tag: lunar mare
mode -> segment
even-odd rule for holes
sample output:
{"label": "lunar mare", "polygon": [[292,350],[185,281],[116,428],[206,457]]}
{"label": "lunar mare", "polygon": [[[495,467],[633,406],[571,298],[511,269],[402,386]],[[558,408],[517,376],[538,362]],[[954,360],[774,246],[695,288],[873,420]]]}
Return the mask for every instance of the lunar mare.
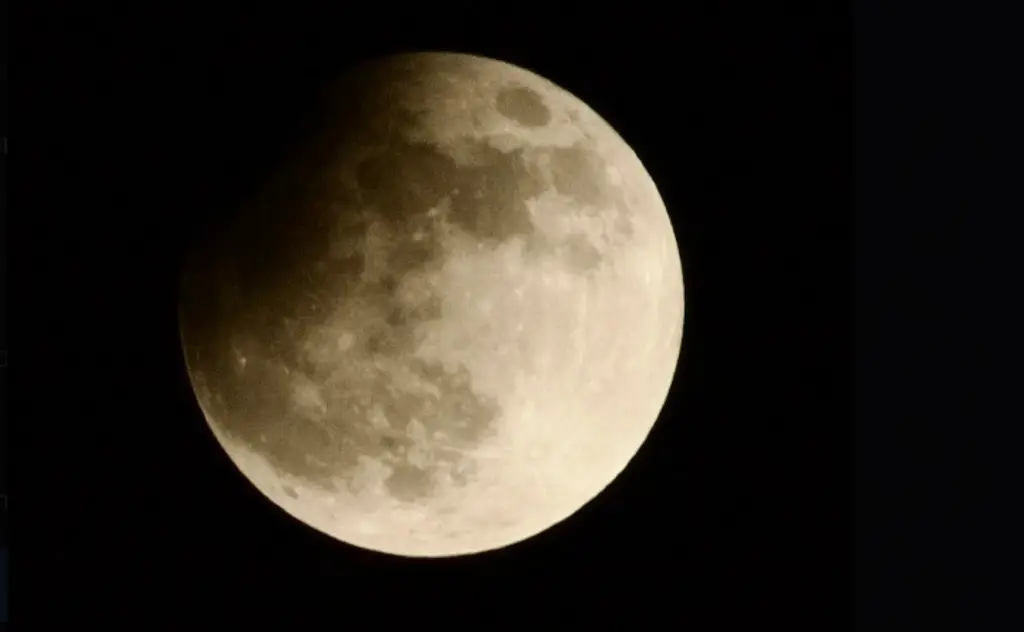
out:
{"label": "lunar mare", "polygon": [[344,542],[397,555],[444,556],[479,552],[521,541],[563,520],[603,490],[624,468],[645,440],[666,398],[681,344],[683,311],[682,271],[673,230],[657,189],[636,155],[605,121],[571,94],[526,70],[493,60],[457,54],[423,53],[385,58],[360,67],[336,83],[311,138],[234,223],[195,249],[184,263],[179,310],[183,348],[197,399],[214,434],[236,465],[263,494],[296,518]]}

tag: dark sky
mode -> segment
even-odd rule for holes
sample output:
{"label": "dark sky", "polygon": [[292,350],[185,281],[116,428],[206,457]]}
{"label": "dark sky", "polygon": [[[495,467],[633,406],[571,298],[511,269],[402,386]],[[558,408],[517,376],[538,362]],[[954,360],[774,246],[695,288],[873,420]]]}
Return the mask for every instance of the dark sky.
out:
{"label": "dark sky", "polygon": [[[117,14],[84,2],[57,9],[35,4],[15,34],[13,56],[20,60],[12,146],[19,213],[10,223],[11,303],[20,334],[10,357],[26,384],[9,404],[19,448],[12,504],[17,510],[12,576],[15,619],[133,622],[135,630],[156,629],[146,620],[230,621],[232,630],[284,615],[297,630],[357,625],[351,617],[389,627],[434,620],[447,629],[498,629],[512,617],[559,610],[579,629],[610,629],[612,617],[653,618],[669,628],[715,630],[773,621],[789,629],[843,629],[852,618],[849,342],[850,104],[849,34],[844,12],[722,3],[692,9],[672,3],[456,3],[304,8],[290,1],[265,9],[187,11],[177,3],[135,3]],[[518,547],[461,561],[399,562],[338,544],[288,517],[247,484],[214,443],[191,394],[178,347],[174,282],[181,247],[197,228],[250,193],[281,156],[322,83],[356,60],[382,53],[419,49],[452,50],[495,57],[532,69],[582,98],[615,127],[643,159],[670,210],[682,253],[687,297],[683,350],[676,381],[656,430],[629,470],[599,499],[556,528]]]}

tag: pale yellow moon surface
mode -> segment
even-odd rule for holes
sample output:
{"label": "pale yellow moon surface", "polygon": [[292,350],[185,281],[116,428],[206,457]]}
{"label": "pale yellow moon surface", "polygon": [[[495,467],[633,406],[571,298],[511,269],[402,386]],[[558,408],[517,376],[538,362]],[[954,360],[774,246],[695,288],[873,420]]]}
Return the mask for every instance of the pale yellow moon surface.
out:
{"label": "pale yellow moon surface", "polygon": [[192,251],[183,271],[179,312],[184,355],[198,401],[217,439],[238,468],[273,503],[315,529],[354,546],[401,556],[442,557],[484,552],[523,541],[566,519],[604,490],[638,452],[665,403],[680,352],[684,309],[682,268],[672,224],[654,183],[634,151],[598,114],[568,92],[529,71],[495,60],[459,54],[419,53],[385,58],[363,65],[337,81],[325,101],[323,123],[234,224]]}

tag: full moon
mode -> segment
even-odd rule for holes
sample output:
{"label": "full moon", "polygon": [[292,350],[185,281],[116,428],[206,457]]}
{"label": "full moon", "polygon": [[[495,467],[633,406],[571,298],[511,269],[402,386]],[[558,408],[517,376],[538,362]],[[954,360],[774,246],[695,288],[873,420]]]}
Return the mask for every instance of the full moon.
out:
{"label": "full moon", "polygon": [[605,489],[642,447],[665,403],[680,352],[684,308],[683,277],[677,243],[664,203],[639,158],[606,121],[576,97],[533,72],[499,61],[463,54],[415,53],[366,62],[332,84],[309,136],[232,222],[191,248],[182,267],[179,308],[181,342],[195,396],[216,439],[244,476],[280,509],[325,534],[357,547],[408,557],[442,557],[477,553],[519,543],[568,518]]}

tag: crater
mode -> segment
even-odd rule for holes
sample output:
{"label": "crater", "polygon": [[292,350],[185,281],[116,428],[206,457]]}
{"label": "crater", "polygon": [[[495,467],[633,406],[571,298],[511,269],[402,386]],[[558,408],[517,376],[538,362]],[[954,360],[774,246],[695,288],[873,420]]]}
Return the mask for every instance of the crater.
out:
{"label": "crater", "polygon": [[428,495],[438,483],[435,479],[434,472],[405,463],[396,465],[385,481],[385,487],[394,499],[406,502],[411,502]]}
{"label": "crater", "polygon": [[552,118],[551,112],[545,104],[541,96],[535,91],[523,86],[501,88],[497,95],[496,102],[496,108],[501,115],[525,127],[542,127],[548,124]]}
{"label": "crater", "polygon": [[582,204],[593,206],[614,203],[613,188],[608,180],[603,159],[595,152],[577,144],[569,147],[555,147],[550,150],[550,167],[553,186],[558,193],[574,199]]}
{"label": "crater", "polygon": [[[542,192],[548,186],[543,178],[526,164],[521,150],[505,152],[481,140],[464,139],[451,152],[464,156],[467,164],[458,164],[444,148],[427,143],[400,138],[392,140],[386,151],[361,161],[356,170],[356,179],[369,213],[388,223],[392,241],[388,263],[393,274],[401,278],[405,272],[427,266],[441,258],[438,225],[431,211],[446,205],[448,220],[477,240],[495,246],[515,237],[529,237],[535,233],[526,201]],[[355,227],[339,233],[341,239],[357,233]],[[336,250],[348,251],[339,245]]]}
{"label": "crater", "polygon": [[576,234],[570,236],[563,245],[561,254],[563,261],[571,272],[582,275],[590,272],[598,268],[603,260],[601,252],[584,236]]}
{"label": "crater", "polygon": [[527,204],[527,200],[540,194],[546,187],[546,183],[527,166],[520,151],[504,152],[485,143],[475,143],[473,164],[461,168],[457,171],[455,185],[451,198],[450,220],[469,235],[491,246],[497,246],[515,237],[532,238],[536,232]]}
{"label": "crater", "polygon": [[375,215],[391,223],[401,230],[407,229],[409,222],[438,204],[453,187],[457,168],[452,158],[431,144],[400,138],[392,141],[384,152],[363,161],[356,169],[356,181]]}
{"label": "crater", "polygon": [[[584,213],[595,215],[605,213],[615,213],[608,230],[608,235],[612,243],[624,244],[634,234],[633,211],[628,205],[621,181],[616,171],[607,168],[607,161],[597,152],[578,143],[572,146],[551,148],[547,152],[547,165],[551,184],[557,193],[573,200],[581,206]],[[599,250],[582,238],[566,245],[566,249],[574,260],[592,259],[595,254],[600,256]]]}

